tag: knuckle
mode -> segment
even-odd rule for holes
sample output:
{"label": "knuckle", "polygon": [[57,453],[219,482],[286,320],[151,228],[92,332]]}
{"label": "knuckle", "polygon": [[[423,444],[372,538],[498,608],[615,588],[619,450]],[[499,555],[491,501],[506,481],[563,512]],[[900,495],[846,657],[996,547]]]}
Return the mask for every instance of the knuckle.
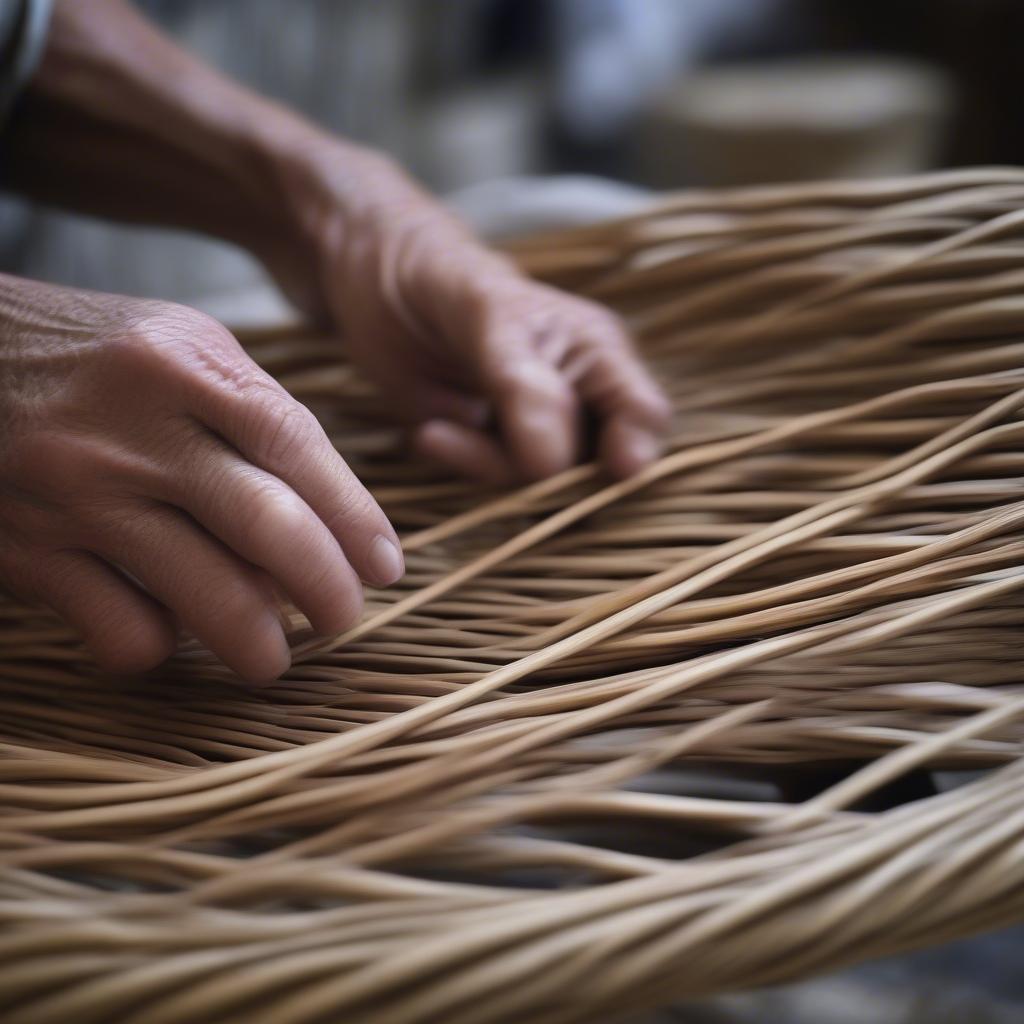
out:
{"label": "knuckle", "polygon": [[669,399],[655,382],[645,371],[641,370],[630,383],[626,395],[626,401],[642,418],[659,426],[664,426],[671,420],[674,410]]}
{"label": "knuckle", "polygon": [[567,301],[572,304],[567,309],[571,313],[573,325],[580,334],[592,342],[613,347],[620,346],[629,346],[631,334],[627,324],[615,311],[597,302],[575,296],[567,296]]}
{"label": "knuckle", "polygon": [[315,417],[302,405],[287,397],[282,398],[276,397],[268,401],[253,401],[251,410],[253,440],[254,446],[263,458],[272,465],[287,465],[305,453],[316,442],[321,431]]}
{"label": "knuckle", "polygon": [[230,333],[214,318],[200,311],[182,304],[164,301],[151,301],[142,303],[137,313],[127,317],[121,334],[127,342],[142,343],[148,350],[166,346],[176,347],[183,339],[230,337]]}
{"label": "knuckle", "polygon": [[588,334],[595,344],[610,351],[633,354],[633,347],[627,327],[617,316],[601,311],[592,317],[588,327]]}
{"label": "knuckle", "polygon": [[491,276],[469,278],[466,283],[461,303],[463,311],[482,333],[491,333],[500,332],[506,329],[519,310],[519,306],[514,297],[510,300],[502,289],[495,289]]}
{"label": "knuckle", "polygon": [[503,359],[496,364],[494,371],[494,380],[500,385],[511,390],[519,391],[526,390],[533,390],[544,386],[544,381],[549,375],[545,368],[538,366],[536,360],[526,357],[514,357]]}
{"label": "knuckle", "polygon": [[264,545],[268,540],[275,544],[279,540],[290,549],[301,548],[310,531],[311,514],[302,499],[293,492],[272,482],[260,483],[247,499],[248,531],[251,543]]}
{"label": "knuckle", "polygon": [[139,311],[104,339],[104,351],[113,373],[139,380],[174,382],[200,392],[221,391],[247,393],[257,386],[272,387],[273,383],[245,352],[231,333],[216,319],[190,307],[170,302],[144,303]]}
{"label": "knuckle", "polygon": [[160,358],[145,327],[132,323],[121,327],[102,337],[101,368],[115,383],[121,378],[138,380],[140,375],[148,375],[151,370],[160,364]]}
{"label": "knuckle", "polygon": [[484,379],[492,383],[514,385],[522,370],[522,366],[532,358],[531,333],[520,324],[510,322],[497,329],[485,327],[480,332],[479,366]]}
{"label": "knuckle", "polygon": [[216,321],[194,309],[173,302],[147,301],[139,303],[125,313],[123,320],[104,337],[104,350],[113,362],[149,365],[177,352],[182,348],[224,330]]}
{"label": "knuckle", "polygon": [[197,386],[215,398],[246,404],[264,402],[268,403],[285,401],[288,397],[283,388],[234,343],[234,348],[226,351],[206,351],[193,368],[194,380]]}
{"label": "knuckle", "polygon": [[508,366],[500,379],[500,388],[521,402],[555,408],[565,412],[574,405],[574,397],[569,385],[557,371],[536,362],[523,361],[515,365]]}

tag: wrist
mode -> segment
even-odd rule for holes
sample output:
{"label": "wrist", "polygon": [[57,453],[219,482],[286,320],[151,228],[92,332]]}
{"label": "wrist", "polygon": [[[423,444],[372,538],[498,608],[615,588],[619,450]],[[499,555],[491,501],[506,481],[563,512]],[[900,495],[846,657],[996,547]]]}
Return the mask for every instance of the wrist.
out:
{"label": "wrist", "polygon": [[451,212],[410,178],[399,165],[384,153],[329,135],[296,118],[287,128],[276,127],[258,142],[262,163],[276,182],[278,204],[289,227],[269,240],[269,250],[259,254],[288,295],[314,319],[344,323],[346,311],[362,301],[366,287],[379,288],[405,296],[432,291],[418,286],[424,273],[432,276],[457,253],[459,266],[473,265],[473,278],[483,278],[489,270],[509,271],[508,260],[484,246]]}
{"label": "wrist", "polygon": [[334,311],[345,304],[345,290],[364,276],[361,270],[383,245],[395,225],[436,216],[435,205],[387,155],[321,132],[306,123],[294,123],[263,133],[255,143],[261,165],[274,183],[275,205],[287,227],[264,238],[256,251],[286,292],[306,313],[325,320],[330,312],[325,297],[330,290]]}
{"label": "wrist", "polygon": [[270,157],[284,206],[302,243],[315,251],[332,250],[399,224],[437,218],[442,211],[387,154],[314,131],[304,138],[293,136]]}

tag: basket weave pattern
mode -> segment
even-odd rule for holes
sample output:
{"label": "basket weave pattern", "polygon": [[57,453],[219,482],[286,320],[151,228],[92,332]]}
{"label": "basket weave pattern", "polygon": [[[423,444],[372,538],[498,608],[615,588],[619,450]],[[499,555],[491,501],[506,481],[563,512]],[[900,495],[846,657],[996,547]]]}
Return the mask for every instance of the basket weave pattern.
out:
{"label": "basket weave pattern", "polygon": [[[0,603],[0,1006],[5,1024],[590,1023],[680,999],[789,979],[1024,919],[1024,419],[1024,171],[991,169],[882,181],[683,194],[628,220],[531,239],[511,250],[532,274],[609,303],[627,317],[678,412],[668,454],[634,479],[611,484],[589,464],[505,495],[442,477],[405,456],[379,401],[326,340],[297,333],[248,337],[250,353],[311,407],[403,534],[409,573],[395,589],[372,593],[363,623],[329,642],[296,630],[295,668],[275,688],[247,692],[195,646],[153,678],[124,681],[96,675],[68,631],[43,611]],[[962,786],[914,799],[871,803],[886,787],[934,767],[974,771]]]}

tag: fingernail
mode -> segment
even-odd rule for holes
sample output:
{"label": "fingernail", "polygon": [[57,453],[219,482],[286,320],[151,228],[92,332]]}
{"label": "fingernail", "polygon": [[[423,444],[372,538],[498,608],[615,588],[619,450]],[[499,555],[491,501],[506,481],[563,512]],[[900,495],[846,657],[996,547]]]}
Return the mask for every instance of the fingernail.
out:
{"label": "fingernail", "polygon": [[533,475],[542,478],[550,476],[570,466],[574,462],[573,439],[567,432],[565,419],[544,410],[532,410],[523,417],[522,422],[529,434],[533,449],[528,454],[530,464],[533,468]]}
{"label": "fingernail", "polygon": [[662,444],[648,432],[636,431],[630,441],[630,448],[632,459],[640,466],[646,465],[658,459],[662,450]]}
{"label": "fingernail", "polygon": [[400,550],[395,543],[383,535],[378,535],[372,543],[369,554],[369,565],[372,576],[372,582],[379,586],[387,586],[393,584],[404,575],[404,559]]}
{"label": "fingernail", "polygon": [[632,425],[619,425],[618,433],[609,438],[610,443],[605,450],[608,467],[616,477],[628,477],[639,471],[656,460],[660,456],[662,449],[660,440],[648,431]]}

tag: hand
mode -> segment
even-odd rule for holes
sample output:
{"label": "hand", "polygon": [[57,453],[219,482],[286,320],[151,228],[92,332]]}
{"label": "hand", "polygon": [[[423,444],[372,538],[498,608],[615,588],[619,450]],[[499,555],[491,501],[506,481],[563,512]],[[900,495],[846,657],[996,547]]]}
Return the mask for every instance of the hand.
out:
{"label": "hand", "polygon": [[530,281],[502,258],[484,247],[386,158],[323,133],[283,107],[255,96],[176,48],[123,0],[68,0],[57,5],[43,62],[8,125],[3,172],[6,183],[40,199],[106,215],[204,230],[247,248],[262,259],[299,306],[343,329],[354,360],[376,381],[395,411],[414,422],[420,449],[471,475],[497,479],[545,477],[583,457],[584,412],[597,421],[597,453],[611,473],[627,475],[657,455],[669,406],[633,352],[624,328],[607,310]]}
{"label": "hand", "polygon": [[376,382],[397,413],[413,421],[418,450],[465,474],[498,482],[546,477],[570,466],[582,456],[584,411],[597,418],[597,455],[613,476],[628,476],[656,457],[671,414],[668,402],[637,357],[622,323],[606,308],[526,279],[509,261],[485,247],[382,157],[370,154],[354,157],[350,146],[332,160],[330,148],[310,159],[292,190],[313,258],[302,283],[314,286],[301,297],[307,307],[330,317],[342,328],[352,359]]}
{"label": "hand", "polygon": [[43,62],[8,125],[4,169],[6,183],[40,199],[106,215],[202,230],[249,249],[262,260],[301,307],[342,329],[355,362],[381,387],[385,401],[414,424],[419,449],[470,475],[503,481],[551,475],[584,456],[583,432],[587,413],[597,426],[597,454],[612,474],[626,475],[657,456],[669,406],[633,352],[623,326],[606,309],[527,280],[506,260],[484,247],[386,158],[328,135],[281,106],[255,96],[179,50],[122,0],[68,0],[57,5]]}
{"label": "hand", "polygon": [[254,682],[271,681],[287,668],[291,660],[279,613],[278,593],[286,594],[322,633],[341,632],[359,616],[363,600],[359,578],[385,586],[404,571],[396,536],[382,512],[335,451],[314,417],[250,360],[229,332],[207,316],[174,304],[71,291],[0,275],[0,583],[27,599],[43,601],[80,630],[98,662],[112,671],[140,671],[158,664],[175,649],[178,625],[196,636],[238,674]]}

